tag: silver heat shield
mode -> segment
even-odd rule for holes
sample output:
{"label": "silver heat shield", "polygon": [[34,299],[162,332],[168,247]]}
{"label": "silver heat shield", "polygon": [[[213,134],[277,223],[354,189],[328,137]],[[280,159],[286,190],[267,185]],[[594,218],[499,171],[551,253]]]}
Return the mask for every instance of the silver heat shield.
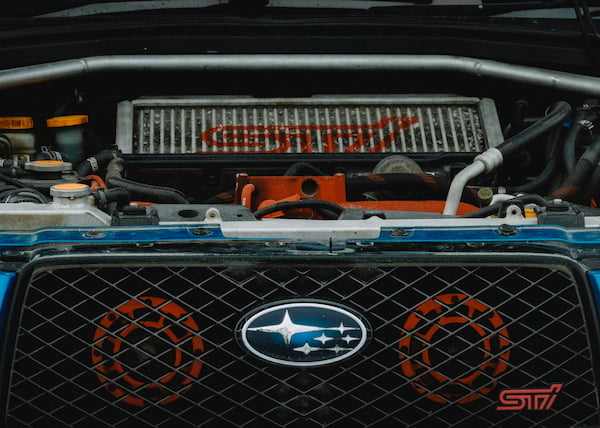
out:
{"label": "silver heat shield", "polygon": [[125,154],[242,153],[391,153],[480,152],[498,144],[503,140],[495,105],[492,99],[449,96],[317,96],[308,98],[287,98],[265,99],[246,97],[211,97],[143,98],[118,104],[117,144]]}

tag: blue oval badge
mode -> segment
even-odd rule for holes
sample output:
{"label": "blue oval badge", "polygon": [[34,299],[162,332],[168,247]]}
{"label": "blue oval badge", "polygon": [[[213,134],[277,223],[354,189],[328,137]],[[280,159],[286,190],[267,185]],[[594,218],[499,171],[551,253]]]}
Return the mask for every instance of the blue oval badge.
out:
{"label": "blue oval badge", "polygon": [[241,342],[254,355],[270,362],[291,366],[318,366],[340,361],[353,356],[363,348],[367,341],[367,328],[364,322],[356,315],[334,304],[305,302],[281,304],[264,309],[251,316],[241,327]]}

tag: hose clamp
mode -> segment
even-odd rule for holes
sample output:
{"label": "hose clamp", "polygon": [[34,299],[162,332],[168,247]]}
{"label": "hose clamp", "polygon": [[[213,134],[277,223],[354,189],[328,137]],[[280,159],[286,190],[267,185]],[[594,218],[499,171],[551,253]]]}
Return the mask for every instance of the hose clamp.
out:
{"label": "hose clamp", "polygon": [[592,130],[594,128],[594,124],[593,122],[589,120],[584,119],[579,121],[578,120],[578,124],[584,128],[588,130]]}
{"label": "hose clamp", "polygon": [[100,188],[98,188],[94,194],[97,203],[97,207],[101,209],[105,207],[107,203],[107,199],[106,194],[104,190]]}
{"label": "hose clamp", "polygon": [[99,169],[99,165],[97,160],[95,157],[91,157],[85,160],[90,164],[93,172],[97,172]]}

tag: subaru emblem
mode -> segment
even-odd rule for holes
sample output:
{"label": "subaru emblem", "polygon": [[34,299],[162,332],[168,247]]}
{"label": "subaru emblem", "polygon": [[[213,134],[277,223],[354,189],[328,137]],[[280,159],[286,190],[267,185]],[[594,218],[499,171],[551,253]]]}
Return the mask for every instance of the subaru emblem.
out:
{"label": "subaru emblem", "polygon": [[358,353],[367,343],[368,330],[364,321],[349,310],[333,303],[318,302],[295,302],[271,306],[250,316],[239,329],[243,346],[252,354],[264,360],[283,365],[304,367],[325,365],[346,359]]}

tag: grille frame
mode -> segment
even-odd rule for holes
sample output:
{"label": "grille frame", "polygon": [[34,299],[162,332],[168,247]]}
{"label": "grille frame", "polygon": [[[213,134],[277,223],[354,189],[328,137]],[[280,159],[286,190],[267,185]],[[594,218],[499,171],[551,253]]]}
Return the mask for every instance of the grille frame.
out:
{"label": "grille frame", "polygon": [[[583,311],[583,321],[586,327],[586,333],[592,361],[597,361],[600,356],[600,337],[593,293],[586,276],[584,266],[567,257],[553,254],[533,254],[517,253],[509,254],[487,253],[450,253],[440,254],[390,251],[383,254],[341,254],[334,257],[330,254],[308,255],[304,252],[293,254],[286,252],[280,254],[282,261],[291,260],[295,263],[318,264],[325,264],[334,258],[341,262],[335,266],[345,265],[349,267],[385,261],[394,266],[438,267],[443,266],[477,266],[481,265],[547,267],[568,270],[573,277],[576,284],[575,288]],[[223,254],[231,252],[231,248],[215,248],[211,254],[164,254],[148,253],[144,255],[130,253],[117,256],[88,253],[75,254],[68,257],[62,256],[43,257],[24,265],[10,297],[10,309],[6,323],[8,335],[3,338],[0,386],[2,386],[0,398],[2,413],[7,424],[8,389],[13,358],[16,352],[16,336],[22,313],[23,304],[31,275],[36,271],[59,268],[103,267],[115,263],[137,267],[152,266],[158,263],[173,266],[191,266],[202,265],[206,266],[227,265],[234,258],[238,261],[254,265],[258,261],[266,267],[273,262],[273,255],[255,257],[249,261],[249,254]],[[593,367],[594,383],[598,385],[599,372],[597,367]],[[599,398],[596,392],[597,403]]]}

